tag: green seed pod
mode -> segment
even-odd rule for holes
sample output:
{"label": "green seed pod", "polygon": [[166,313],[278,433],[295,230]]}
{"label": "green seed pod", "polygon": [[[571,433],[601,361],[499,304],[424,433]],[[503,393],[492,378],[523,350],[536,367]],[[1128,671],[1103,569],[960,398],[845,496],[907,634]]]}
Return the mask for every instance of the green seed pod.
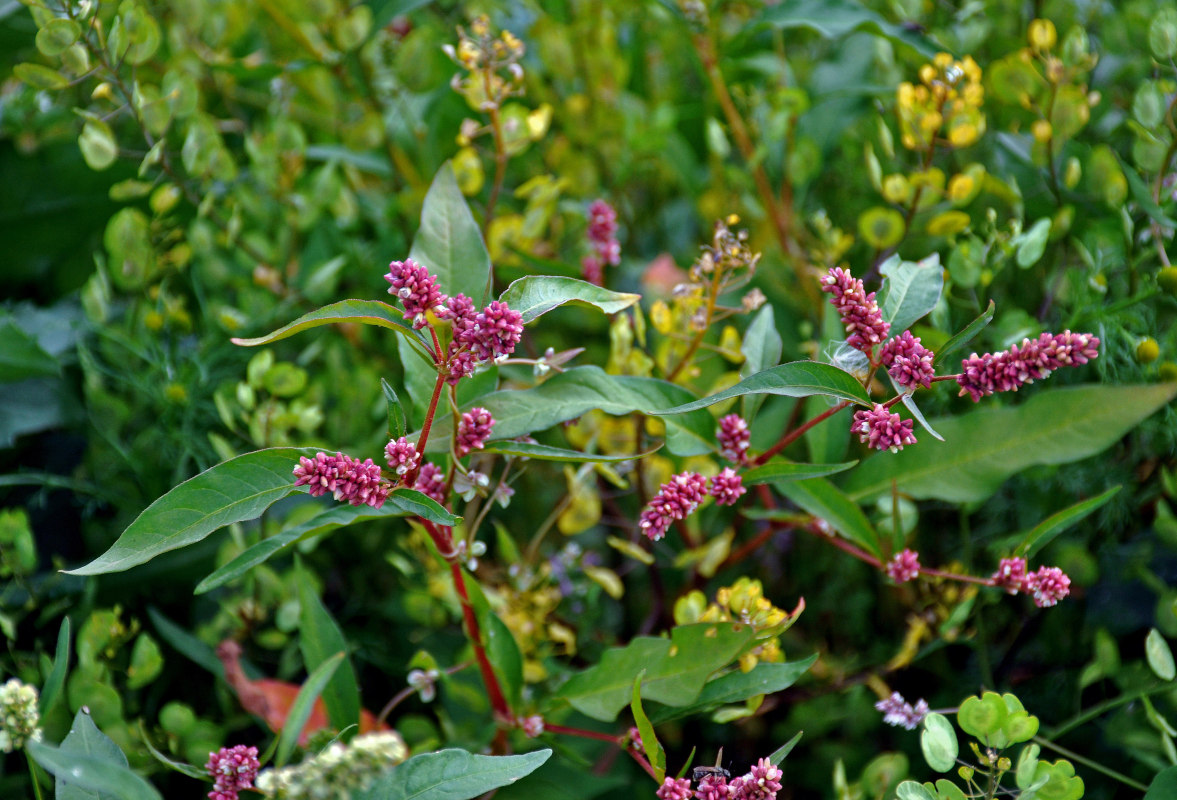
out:
{"label": "green seed pod", "polygon": [[1150,337],[1147,337],[1139,342],[1136,348],[1135,355],[1136,361],[1141,364],[1146,364],[1151,363],[1157,359],[1160,353],[1159,346],[1156,340]]}

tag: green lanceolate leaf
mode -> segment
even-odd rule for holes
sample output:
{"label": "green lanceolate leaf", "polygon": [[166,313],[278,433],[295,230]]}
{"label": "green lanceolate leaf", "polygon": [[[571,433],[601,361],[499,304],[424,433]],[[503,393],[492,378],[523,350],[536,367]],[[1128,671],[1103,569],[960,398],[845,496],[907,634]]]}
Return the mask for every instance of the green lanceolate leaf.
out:
{"label": "green lanceolate leaf", "polygon": [[65,617],[62,622],[57,640],[55,655],[53,666],[40,694],[39,708],[43,716],[49,710],[61,692],[68,672],[70,655],[70,625],[69,618]]}
{"label": "green lanceolate leaf", "polygon": [[862,386],[852,375],[832,365],[810,361],[799,361],[784,364],[764,370],[741,381],[728,389],[707,397],[664,410],[649,412],[658,415],[677,414],[704,408],[733,397],[751,394],[769,394],[801,398],[816,395],[826,395],[870,406],[870,399]]}
{"label": "green lanceolate leaf", "polygon": [[494,612],[487,608],[482,618],[483,628],[486,632],[486,644],[487,654],[503,687],[507,699],[511,708],[519,708],[524,681],[523,668],[523,657],[516,640],[508,627]]}
{"label": "green lanceolate leaf", "polygon": [[640,737],[641,743],[649,764],[653,767],[655,780],[661,783],[665,776],[665,768],[666,758],[664,749],[657,738],[655,730],[642,706],[641,695],[641,687],[645,674],[644,669],[634,678],[630,706]]}
{"label": "green lanceolate leaf", "polygon": [[431,274],[436,275],[441,291],[451,297],[461,292],[471,298],[477,306],[482,304],[487,292],[491,271],[490,258],[479,229],[458,186],[451,163],[447,161],[438,171],[427,193],[422,211],[420,228],[408,256],[428,269]]}
{"label": "green lanceolate leaf", "polygon": [[54,357],[41,348],[37,341],[11,321],[0,322],[0,382],[14,382],[28,378],[57,376],[61,374],[61,365]]}
{"label": "green lanceolate leaf", "polygon": [[778,766],[791,752],[799,742],[803,735],[803,731],[799,731],[791,739],[775,751],[769,756],[769,760],[773,765]]}
{"label": "green lanceolate leaf", "polygon": [[898,335],[935,308],[943,290],[943,273],[938,254],[934,254],[918,262],[908,262],[894,256],[882,264],[879,271],[886,279],[881,306],[883,317],[891,326],[891,335]]}
{"label": "green lanceolate leaf", "polygon": [[633,681],[644,668],[646,672],[641,694],[647,699],[671,706],[683,706],[695,702],[710,674],[732,662],[751,639],[753,632],[750,628],[729,623],[679,625],[671,631],[671,638],[637,637],[624,647],[607,650],[598,664],[574,676],[561,687],[559,694],[578,710],[595,719],[611,722],[630,701]]}
{"label": "green lanceolate leaf", "polygon": [[277,501],[298,490],[294,485],[293,470],[300,456],[313,456],[316,451],[309,448],[272,448],[242,455],[215,466],[184,482],[154,502],[132,523],[106,552],[85,566],[66,572],[77,575],[92,575],[123,571],[146,562],[163,553],[201,541],[216,530],[233,523],[255,518]]}
{"label": "green lanceolate leaf", "polygon": [[522,314],[524,324],[532,321],[550,310],[569,303],[597,308],[607,314],[613,314],[633,305],[640,299],[640,295],[615,292],[585,281],[569,277],[540,275],[523,277],[512,282],[502,294],[500,300]]}
{"label": "green lanceolate leaf", "polygon": [[55,793],[58,800],[129,800],[161,798],[159,793],[146,781],[129,768],[127,759],[117,744],[98,729],[86,711],[82,708],[75,716],[69,733],[58,748],[39,742],[31,742],[26,746],[36,762],[56,777]]}
{"label": "green lanceolate leaf", "polygon": [[982,314],[954,336],[934,354],[934,363],[941,363],[952,354],[963,348],[991,322],[995,314],[995,302],[991,299],[988,306]]}
{"label": "green lanceolate leaf", "polygon": [[384,302],[371,300],[356,300],[352,299],[333,303],[301,316],[293,322],[267,335],[256,338],[234,338],[230,340],[235,344],[248,347],[264,345],[286,338],[302,331],[325,325],[340,323],[355,323],[372,325],[389,329],[411,339],[423,348],[417,333],[405,322],[403,312]]}
{"label": "green lanceolate leaf", "polygon": [[946,441],[923,441],[896,454],[882,453],[865,460],[850,476],[842,487],[852,499],[863,501],[891,491],[892,479],[900,491],[919,499],[937,498],[953,502],[971,502],[986,499],[1007,478],[1032,465],[1066,463],[1097,454],[1177,395],[1177,383],[1136,386],[1085,386],[1041,392],[1019,407],[985,409],[933,422]]}
{"label": "green lanceolate leaf", "polygon": [[776,489],[805,511],[817,518],[825,521],[836,532],[876,556],[880,555],[879,536],[857,504],[831,483],[822,477],[805,481],[781,482],[774,484]]}
{"label": "green lanceolate leaf", "polygon": [[924,36],[889,22],[878,14],[851,0],[794,0],[788,3],[768,7],[753,24],[766,23],[778,29],[786,30],[800,28],[811,30],[826,38],[840,38],[854,32],[866,32],[886,38],[894,43],[909,47],[928,59],[944,48]]}
{"label": "green lanceolate leaf", "polygon": [[1029,560],[1059,535],[1101,507],[1117,494],[1122,487],[1117,485],[1096,496],[1071,506],[1052,515],[1035,526],[1026,536],[1016,553]]}
{"label": "green lanceolate leaf", "polygon": [[461,522],[462,518],[451,513],[433,499],[419,491],[412,489],[401,487],[391,492],[387,501],[403,511],[420,517],[436,524],[452,527]]}
{"label": "green lanceolate leaf", "polygon": [[742,702],[754,696],[774,694],[791,686],[816,662],[818,656],[814,655],[804,659],[782,663],[761,662],[748,672],[739,671],[728,673],[708,682],[704,687],[695,702],[679,708],[662,706],[650,712],[651,719],[658,724],[708,711],[722,705]]}
{"label": "green lanceolate leaf", "polygon": [[300,610],[299,625],[299,645],[307,671],[312,672],[339,652],[345,655],[322,691],[322,695],[331,725],[337,730],[342,731],[360,722],[360,701],[358,685],[350,660],[346,657],[347,643],[340,628],[321,601],[309,575],[296,557],[296,577],[298,588]]}
{"label": "green lanceolate leaf", "polygon": [[621,462],[644,458],[658,451],[662,446],[637,454],[611,454],[589,453],[523,441],[506,440],[486,444],[484,452],[502,454],[535,459],[537,460],[583,462]]}
{"label": "green lanceolate leaf", "polygon": [[282,766],[286,764],[293,752],[302,731],[313,710],[314,704],[347,654],[338,652],[324,661],[309,675],[292,704],[278,740],[275,758],[275,766]]}
{"label": "green lanceolate leaf", "polygon": [[548,760],[553,751],[546,749],[519,755],[503,756],[473,755],[463,750],[450,749],[437,752],[417,755],[378,778],[367,790],[352,793],[353,800],[471,800],[497,788],[511,784],[531,774]]}
{"label": "green lanceolate leaf", "polygon": [[858,460],[834,464],[821,464],[795,463],[782,458],[775,458],[762,465],[750,469],[740,474],[744,485],[752,485],[782,481],[805,480],[812,478],[823,477],[845,471],[857,465]]}
{"label": "green lanceolate leaf", "polygon": [[[528,389],[492,392],[478,399],[478,404],[491,412],[496,422],[492,435],[495,440],[510,439],[526,435],[577,417],[598,408],[608,414],[620,415],[638,411],[657,413],[686,402],[693,397],[688,390],[668,382],[650,378],[609,375],[595,365],[570,369]],[[714,418],[703,410],[667,419],[667,448],[677,455],[697,455],[714,450]],[[427,451],[444,450],[452,429],[452,419],[447,415],[435,420]]]}
{"label": "green lanceolate leaf", "polygon": [[1168,644],[1160,632],[1153,627],[1147,635],[1145,644],[1146,658],[1150,668],[1160,679],[1172,682],[1177,675],[1173,654]]}
{"label": "green lanceolate leaf", "polygon": [[406,429],[406,417],[396,392],[388,382],[382,378],[381,385],[386,402],[389,434],[391,438],[398,438],[405,435]]}
{"label": "green lanceolate leaf", "polygon": [[[774,310],[771,305],[766,304],[753,318],[746,331],[741,344],[741,353],[745,357],[740,369],[740,377],[745,378],[779,364],[783,344],[781,337],[776,328]],[[764,400],[764,395],[746,395],[742,398],[743,410],[743,417],[750,422],[755,416]]]}

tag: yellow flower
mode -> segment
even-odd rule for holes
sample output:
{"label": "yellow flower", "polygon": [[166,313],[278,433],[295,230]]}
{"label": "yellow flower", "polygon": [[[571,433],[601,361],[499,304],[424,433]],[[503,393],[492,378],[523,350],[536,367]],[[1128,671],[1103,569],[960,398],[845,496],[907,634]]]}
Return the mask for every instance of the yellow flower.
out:
{"label": "yellow flower", "polygon": [[1049,19],[1035,19],[1030,24],[1028,30],[1028,39],[1034,50],[1043,51],[1051,49],[1057,43],[1057,34],[1055,26]]}

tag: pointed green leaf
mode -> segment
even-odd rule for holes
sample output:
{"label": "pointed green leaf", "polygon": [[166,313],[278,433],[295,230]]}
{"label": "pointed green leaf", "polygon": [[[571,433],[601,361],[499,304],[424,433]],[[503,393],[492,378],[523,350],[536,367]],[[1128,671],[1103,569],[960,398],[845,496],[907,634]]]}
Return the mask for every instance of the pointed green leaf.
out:
{"label": "pointed green leaf", "polygon": [[436,501],[419,491],[403,487],[399,487],[391,492],[387,501],[405,512],[417,515],[431,522],[451,528],[461,522],[462,517],[453,514],[448,511]]}
{"label": "pointed green leaf", "polygon": [[204,781],[208,781],[208,774],[206,770],[184,763],[176,761],[157,749],[151,741],[144,722],[140,718],[139,723],[140,739],[153,757],[162,764],[193,779]]}
{"label": "pointed green leaf", "polygon": [[641,685],[646,673],[643,669],[635,678],[633,683],[630,707],[639,733],[642,746],[648,762],[654,770],[654,779],[661,784],[665,776],[666,771],[665,767],[666,761],[665,751],[657,738],[655,730],[642,706],[641,697]]}
{"label": "pointed green leaf", "polygon": [[[742,379],[779,364],[782,349],[782,339],[776,328],[774,310],[772,304],[765,304],[753,318],[742,339],[741,350],[744,360],[739,373]],[[765,398],[761,395],[752,394],[742,397],[743,418],[751,423]]]}
{"label": "pointed green leaf", "polygon": [[1075,504],[1052,515],[1035,526],[1027,535],[1016,551],[1017,554],[1029,560],[1064,531],[1076,524],[1109,501],[1122,487],[1117,485],[1096,496]]}
{"label": "pointed green leaf", "polygon": [[277,501],[298,490],[294,485],[293,470],[300,456],[313,456],[317,451],[310,448],[272,448],[242,455],[215,466],[184,482],[154,502],[132,523],[106,552],[85,566],[66,572],[75,575],[92,575],[123,571],[146,562],[163,553],[201,541],[216,530],[233,523],[255,518]]}
{"label": "pointed green leaf", "polygon": [[483,627],[486,632],[487,641],[486,645],[487,653],[495,672],[503,686],[504,692],[511,708],[519,708],[524,683],[523,668],[523,656],[513,635],[505,623],[488,608],[482,618]]}
{"label": "pointed green leaf", "polygon": [[818,656],[814,655],[804,659],[782,663],[759,662],[750,672],[737,671],[729,673],[707,682],[696,701],[687,706],[677,707],[662,706],[650,712],[651,719],[658,724],[705,712],[719,706],[732,703],[739,703],[756,696],[773,694],[792,686],[816,661]]}
{"label": "pointed green leaf", "polygon": [[901,401],[911,414],[914,420],[928,433],[934,438],[940,441],[944,441],[944,437],[936,431],[927,420],[915,402],[912,392],[904,389],[889,375],[887,375],[896,391],[901,396]]}
{"label": "pointed green leaf", "polygon": [[463,750],[448,749],[437,752],[418,755],[395,767],[380,777],[366,790],[352,793],[353,800],[471,800],[495,789],[514,783],[532,773],[546,762],[552,753],[549,748],[519,755],[497,756],[473,755]]}
{"label": "pointed green leaf", "polygon": [[300,317],[284,327],[258,338],[234,338],[230,340],[236,345],[250,347],[263,345],[284,339],[302,331],[325,325],[340,323],[366,324],[387,328],[413,340],[422,347],[418,334],[405,322],[403,312],[384,302],[371,300],[344,300],[324,306]]}
{"label": "pointed green leaf", "polygon": [[321,601],[309,575],[296,557],[296,579],[300,604],[299,645],[307,671],[312,672],[340,652],[344,656],[321,692],[331,725],[340,732],[360,722],[360,700],[358,686],[353,668],[347,656],[348,646],[340,628]]}
{"label": "pointed green leaf", "polygon": [[85,709],[80,709],[75,716],[69,733],[58,748],[41,742],[28,742],[27,747],[33,759],[56,778],[55,793],[58,800],[136,800],[140,798],[156,799],[162,797],[151,785],[128,767],[128,760],[119,747],[96,727]]}
{"label": "pointed green leaf", "polygon": [[991,322],[995,314],[995,302],[992,299],[984,312],[963,329],[952,337],[948,342],[937,351],[934,356],[934,363],[938,364],[943,362],[946,358],[969,343],[985,327]]}
{"label": "pointed green leaf", "polygon": [[870,405],[870,399],[860,383],[850,374],[832,365],[810,361],[797,361],[766,369],[741,381],[728,389],[698,400],[667,409],[650,413],[662,415],[683,413],[707,407],[730,398],[750,394],[769,394],[793,397],[807,397],[813,395],[825,395],[852,401],[864,405]]}
{"label": "pointed green leaf", "polygon": [[500,300],[522,314],[524,324],[532,321],[550,310],[569,303],[598,308],[606,314],[613,314],[633,305],[640,299],[640,295],[615,292],[585,281],[569,277],[543,275],[523,277],[512,282],[502,294]]}
{"label": "pointed green leaf", "polygon": [[753,485],[781,481],[802,480],[827,476],[848,470],[858,464],[857,460],[835,464],[821,464],[795,463],[783,458],[775,458],[760,466],[749,469],[740,474],[744,485]]}
{"label": "pointed green leaf", "polygon": [[[693,397],[688,390],[671,383],[651,378],[609,375],[597,366],[571,368],[529,389],[492,392],[478,399],[478,404],[491,412],[496,421],[492,436],[494,440],[511,439],[539,431],[597,409],[613,415],[623,415],[638,410],[648,413],[665,413],[665,409],[685,403]],[[715,422],[711,415],[703,411],[667,418],[667,448],[676,455],[696,455],[713,451]],[[448,414],[435,420],[427,451],[439,451],[445,448],[452,430],[452,420]]]}
{"label": "pointed green leaf", "polygon": [[20,328],[12,321],[0,322],[0,382],[16,382],[27,378],[60,376],[61,372],[61,364],[42,348],[35,338]]}
{"label": "pointed green leaf", "polygon": [[799,742],[803,735],[803,731],[798,731],[791,739],[771,754],[768,759],[774,766],[778,766],[791,752]]}
{"label": "pointed green leaf", "polygon": [[315,703],[337,669],[344,660],[346,653],[339,652],[324,661],[310,674],[298,693],[290,709],[278,741],[274,765],[280,767],[287,763],[312,712]]}
{"label": "pointed green leaf", "polygon": [[39,706],[42,716],[50,709],[62,690],[69,667],[70,653],[70,626],[69,617],[64,617],[59,630],[53,666],[40,694]]}
{"label": "pointed green leaf", "polygon": [[611,722],[629,702],[633,680],[644,668],[647,676],[642,686],[642,695],[648,699],[672,706],[688,705],[696,700],[709,676],[736,659],[754,634],[750,627],[727,623],[679,625],[671,631],[671,638],[637,637],[624,647],[606,650],[598,664],[574,676],[560,688],[559,694],[578,710],[595,719]]}
{"label": "pointed green leaf", "polygon": [[1143,800],[1170,800],[1177,796],[1177,766],[1170,766],[1159,772],[1154,778],[1150,784]]}
{"label": "pointed green leaf", "polygon": [[480,231],[458,186],[451,163],[446,161],[437,172],[424,201],[419,231],[413,242],[409,256],[436,276],[442,292],[451,296],[462,293],[471,298],[477,307],[482,305],[490,280],[491,262]]}
{"label": "pointed green leaf", "polygon": [[939,301],[943,288],[943,273],[938,254],[934,254],[918,262],[907,262],[894,255],[880,266],[880,273],[886,278],[882,295],[881,306],[883,317],[891,326],[891,335],[898,335],[933,310]]}
{"label": "pointed green leaf", "polygon": [[589,453],[523,441],[505,440],[486,444],[484,452],[502,454],[548,461],[595,462],[603,462],[607,463],[627,461],[644,458],[658,451],[662,446],[637,454],[615,454]]}
{"label": "pointed green leaf", "polygon": [[390,384],[382,378],[381,384],[387,407],[388,427],[390,437],[395,439],[405,435],[406,429],[406,417],[396,392]]}
{"label": "pointed green leaf", "polygon": [[[153,607],[148,607],[148,615],[160,637],[164,641],[190,660],[202,667],[218,678],[224,678],[224,667],[211,647],[166,617]],[[250,669],[246,668],[246,672],[251,678]]]}
{"label": "pointed green leaf", "polygon": [[806,512],[826,522],[836,532],[876,556],[880,555],[878,534],[857,504],[823,477],[804,481],[774,483],[775,488]]}
{"label": "pointed green leaf", "polygon": [[896,454],[884,453],[865,460],[843,485],[847,495],[856,500],[868,500],[890,491],[893,479],[900,491],[919,499],[936,498],[958,503],[985,500],[1005,479],[1032,465],[1068,463],[1101,452],[1177,395],[1177,383],[1134,386],[1084,386],[1039,392],[1022,405],[1004,408],[988,408],[934,421],[946,442],[923,441]]}

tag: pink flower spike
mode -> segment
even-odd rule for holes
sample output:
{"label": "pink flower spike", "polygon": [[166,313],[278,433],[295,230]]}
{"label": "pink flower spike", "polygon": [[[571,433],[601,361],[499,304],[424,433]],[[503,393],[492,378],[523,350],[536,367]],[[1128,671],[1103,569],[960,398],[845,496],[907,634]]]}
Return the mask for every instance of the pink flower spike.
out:
{"label": "pink flower spike", "polygon": [[920,338],[914,336],[907,330],[901,334],[887,341],[880,351],[880,358],[883,365],[887,367],[890,375],[898,384],[906,388],[912,388],[918,386],[929,388],[934,374],[933,360],[934,356],[933,352],[922,346]]}
{"label": "pink flower spike", "polygon": [[875,708],[884,714],[884,722],[891,725],[903,727],[908,730],[914,730],[929,712],[929,707],[925,700],[919,700],[914,707],[905,701],[901,694],[894,691],[891,696],[876,703]]}
{"label": "pink flower spike", "polygon": [[620,262],[620,246],[615,237],[617,230],[617,217],[616,212],[605,200],[597,199],[590,205],[588,213],[589,217],[587,236],[596,253],[598,262],[602,267],[605,263],[616,267]]}
{"label": "pink flower spike", "polygon": [[1032,593],[1036,605],[1041,608],[1051,607],[1070,594],[1070,578],[1058,567],[1043,567],[1033,573],[1029,574],[1025,581],[1026,591]]}
{"label": "pink flower spike", "polygon": [[491,302],[476,318],[472,345],[477,356],[483,361],[510,355],[520,340],[523,328],[521,314],[509,308],[506,304],[496,300]]}
{"label": "pink flower spike", "polygon": [[445,475],[443,470],[431,462],[427,462],[422,465],[412,488],[423,493],[440,504],[444,504],[446,499],[445,494]]}
{"label": "pink flower spike", "polygon": [[742,477],[733,469],[728,467],[712,478],[709,493],[715,498],[717,503],[721,505],[734,505],[737,501],[747,490],[742,484]]}
{"label": "pink flower spike", "polygon": [[545,727],[543,717],[539,715],[531,715],[531,716],[519,718],[518,722],[521,729],[528,738],[536,738],[544,732]]}
{"label": "pink flower spike", "polygon": [[391,486],[382,478],[380,468],[369,459],[362,462],[338,452],[334,457],[319,452],[313,459],[302,457],[292,472],[296,478],[295,486],[307,485],[311,495],[318,497],[330,491],[337,501],[348,501],[352,506],[367,505],[379,509],[386,500]]}
{"label": "pink flower spike", "polygon": [[389,273],[384,276],[390,284],[389,293],[398,297],[405,309],[405,320],[411,320],[414,328],[419,329],[424,327],[427,321],[426,314],[430,311],[441,314],[445,313],[447,299],[439,290],[436,277],[429,274],[428,270],[411,259],[402,262],[394,261],[389,264]]}
{"label": "pink flower spike", "polygon": [[968,394],[975,403],[985,396],[998,392],[1015,391],[1024,384],[1048,377],[1050,373],[1062,367],[1079,366],[1098,356],[1100,340],[1090,333],[1078,334],[1069,331],[1057,335],[1044,333],[1035,339],[1024,338],[1022,343],[995,354],[972,355],[962,360],[962,372],[956,377],[961,396]]}
{"label": "pink flower spike", "polygon": [[661,787],[656,791],[656,795],[659,800],[688,800],[692,797],[691,783],[689,779],[685,778],[678,779],[668,776],[664,780]]}
{"label": "pink flower spike", "polygon": [[391,440],[386,446],[385,451],[386,459],[389,466],[398,477],[402,477],[417,468],[420,461],[420,455],[417,451],[415,445],[403,436],[395,440]]}
{"label": "pink flower spike", "polygon": [[892,413],[883,405],[876,403],[871,411],[861,410],[854,413],[851,430],[859,435],[860,441],[875,449],[897,452],[905,446],[918,443],[913,433],[914,421],[904,420],[897,414]]}
{"label": "pink flower spike", "polygon": [[747,464],[747,452],[750,441],[750,432],[748,424],[740,415],[733,413],[720,418],[717,439],[720,446],[719,454],[728,461],[740,465]]}
{"label": "pink flower spike", "polygon": [[1009,594],[1015,595],[1026,589],[1027,565],[1023,557],[1001,558],[998,568],[991,577],[995,586],[1005,589]]}
{"label": "pink flower spike", "polygon": [[696,800],[728,800],[731,796],[727,780],[721,775],[710,774],[700,780],[695,793]]}
{"label": "pink flower spike", "polygon": [[214,780],[214,790],[207,795],[212,800],[237,800],[239,789],[252,789],[260,766],[257,747],[237,745],[231,748],[223,747],[215,753],[210,753],[208,761],[205,766],[207,772]]}
{"label": "pink flower spike", "polygon": [[699,504],[707,496],[707,479],[698,473],[685,472],[673,476],[670,481],[661,485],[659,494],[655,495],[641,514],[639,521],[639,530],[653,541],[661,540],[673,521],[684,519],[696,510]]}
{"label": "pink flower spike", "polygon": [[490,435],[495,423],[493,416],[486,408],[474,407],[469,411],[461,414],[456,440],[456,453],[458,457],[462,457],[474,450],[481,450],[485,445],[485,441]]}
{"label": "pink flower spike", "polygon": [[914,580],[920,574],[920,566],[918,553],[906,548],[894,556],[887,564],[885,569],[888,576],[898,583],[904,583]]}
{"label": "pink flower spike", "polygon": [[847,334],[847,344],[869,355],[874,346],[885,341],[890,329],[890,324],[884,321],[874,292],[867,294],[862,281],[853,277],[848,270],[834,266],[822,280],[822,291],[832,294],[831,302],[839,313]]}
{"label": "pink flower spike", "polygon": [[766,758],[760,758],[744,779],[743,786],[744,797],[750,800],[772,800],[782,788],[781,780],[783,773],[781,769],[773,764]]}

